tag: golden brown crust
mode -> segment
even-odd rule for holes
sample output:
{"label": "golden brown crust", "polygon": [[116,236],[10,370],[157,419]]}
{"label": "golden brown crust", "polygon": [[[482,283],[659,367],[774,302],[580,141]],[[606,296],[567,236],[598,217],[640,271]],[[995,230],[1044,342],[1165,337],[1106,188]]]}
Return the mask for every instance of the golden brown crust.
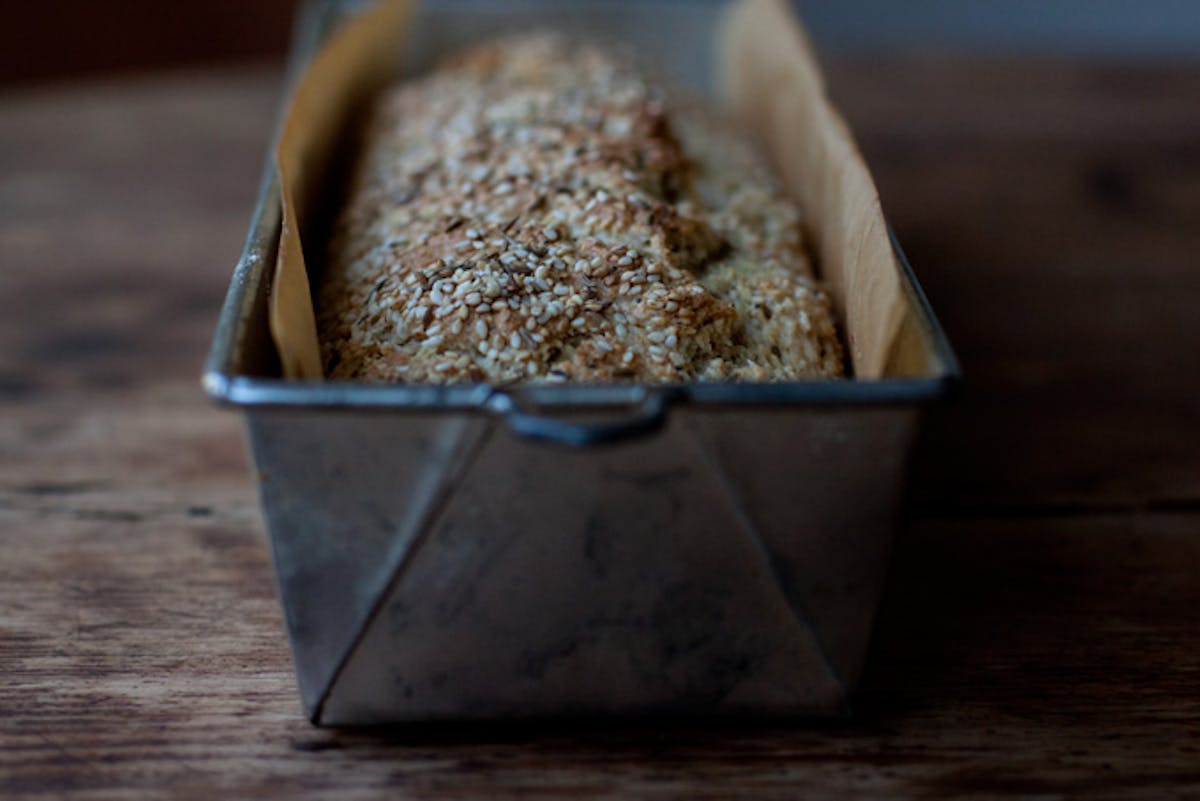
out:
{"label": "golden brown crust", "polygon": [[659,91],[600,50],[541,33],[472,50],[420,81],[399,85],[384,95],[376,110],[349,203],[340,217],[317,302],[323,355],[330,378],[414,383],[509,382],[598,382],[775,381],[842,375],[841,355],[828,299],[813,279],[803,249],[799,216],[751,148],[694,109],[677,109],[669,116]]}

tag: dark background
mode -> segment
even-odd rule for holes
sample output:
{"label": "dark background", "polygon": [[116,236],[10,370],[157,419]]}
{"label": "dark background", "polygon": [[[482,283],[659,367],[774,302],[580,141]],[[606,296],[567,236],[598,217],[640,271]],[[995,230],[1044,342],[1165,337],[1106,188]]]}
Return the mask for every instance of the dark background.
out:
{"label": "dark background", "polygon": [[80,75],[280,57],[287,45],[291,19],[298,0],[34,0],[0,0],[5,10],[0,14],[0,83],[8,84],[62,79]]}
{"label": "dark background", "polygon": [[[821,47],[843,50],[960,50],[1058,56],[1105,56],[1125,59],[1152,60],[1200,57],[1200,2],[1193,0],[872,0],[796,0]],[[85,75],[240,61],[282,58],[288,38],[290,21],[300,0],[45,0],[2,0],[4,9],[0,19],[0,84],[54,81]],[[473,0],[431,0],[438,2],[469,2]]]}

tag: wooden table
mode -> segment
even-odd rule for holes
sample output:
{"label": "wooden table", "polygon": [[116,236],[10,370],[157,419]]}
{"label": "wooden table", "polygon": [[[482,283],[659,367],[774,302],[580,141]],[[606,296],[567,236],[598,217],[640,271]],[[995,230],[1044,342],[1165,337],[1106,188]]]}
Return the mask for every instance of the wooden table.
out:
{"label": "wooden table", "polygon": [[244,231],[279,88],[277,74],[246,70],[7,94],[0,110],[0,796],[118,798],[383,797],[444,798],[619,798],[1184,797],[1200,798],[1200,148],[1200,70],[934,60],[833,63],[833,89],[860,134],[895,226],[960,352],[969,379],[958,401],[932,414],[914,468],[908,507],[856,722],[812,727],[418,727],[376,734],[314,730],[301,716],[236,416],[211,408],[198,389],[199,366]]}

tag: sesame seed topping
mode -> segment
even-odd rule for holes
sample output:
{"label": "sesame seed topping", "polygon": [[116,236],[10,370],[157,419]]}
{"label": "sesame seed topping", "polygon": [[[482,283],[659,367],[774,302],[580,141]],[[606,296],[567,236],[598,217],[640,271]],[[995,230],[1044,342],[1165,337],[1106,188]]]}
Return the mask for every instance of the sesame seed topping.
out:
{"label": "sesame seed topping", "polygon": [[[703,111],[674,109],[626,65],[585,44],[573,51],[552,36],[538,35],[502,43],[486,82],[457,66],[445,66],[435,76],[384,95],[382,124],[370,129],[363,156],[367,170],[362,197],[352,192],[331,247],[330,262],[315,295],[323,356],[333,377],[418,383],[545,381],[680,381],[773,380],[801,374],[837,374],[839,355],[827,296],[809,275],[800,216],[774,186],[768,170],[743,154],[741,143],[701,119]],[[537,64],[537,70],[511,69],[513,63]]]}

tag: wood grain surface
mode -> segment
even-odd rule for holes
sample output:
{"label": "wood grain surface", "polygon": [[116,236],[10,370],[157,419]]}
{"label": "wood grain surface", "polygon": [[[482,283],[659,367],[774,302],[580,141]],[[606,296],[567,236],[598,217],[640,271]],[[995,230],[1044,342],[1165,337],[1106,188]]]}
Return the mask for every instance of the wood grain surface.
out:
{"label": "wood grain surface", "polygon": [[963,358],[968,381],[957,402],[935,410],[917,451],[908,506],[856,721],[812,726],[419,726],[379,732],[317,731],[301,715],[236,415],[210,408],[198,389],[199,368],[249,212],[279,87],[277,75],[243,70],[0,96],[0,797],[11,798],[819,798],[1200,798],[1200,221],[1200,69],[941,60],[832,63],[833,92],[858,130],[893,222]]}

